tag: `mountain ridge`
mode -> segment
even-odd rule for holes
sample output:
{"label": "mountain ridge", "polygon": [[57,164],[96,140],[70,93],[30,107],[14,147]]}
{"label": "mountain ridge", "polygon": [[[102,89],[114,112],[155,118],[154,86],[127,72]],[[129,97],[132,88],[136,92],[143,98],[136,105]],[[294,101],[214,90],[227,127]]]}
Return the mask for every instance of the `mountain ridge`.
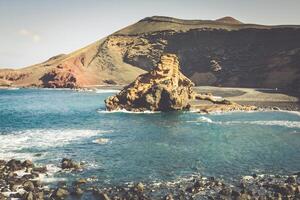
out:
{"label": "mountain ridge", "polygon": [[160,56],[164,53],[173,53],[179,56],[182,67],[182,71],[198,85],[230,86],[243,87],[272,87],[297,89],[295,85],[300,83],[299,77],[300,33],[299,26],[282,25],[276,26],[270,26],[251,24],[244,24],[231,17],[226,17],[215,20],[183,20],[170,17],[158,16],[152,16],[143,19],[89,45],[71,53],[54,56],[43,62],[20,69],[0,69],[0,80],[13,86],[60,87],[69,87],[73,88],[112,84],[127,84],[135,79],[139,75],[148,71],[157,63]]}

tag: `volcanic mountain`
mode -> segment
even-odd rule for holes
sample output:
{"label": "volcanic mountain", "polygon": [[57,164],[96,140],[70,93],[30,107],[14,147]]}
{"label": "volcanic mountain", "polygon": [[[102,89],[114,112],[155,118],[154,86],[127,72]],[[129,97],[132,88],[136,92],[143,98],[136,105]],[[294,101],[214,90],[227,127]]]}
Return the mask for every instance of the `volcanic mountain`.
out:
{"label": "volcanic mountain", "polygon": [[176,54],[180,61],[181,71],[197,85],[208,85],[238,87],[259,87],[268,88],[299,89],[300,81],[300,26],[292,25],[270,26],[243,23],[231,17],[226,17],[215,20],[184,20],[168,17],[155,16],[145,18],[136,23],[118,31],[88,46],[69,54],[63,54],[53,57],[42,63],[16,70],[8,69],[0,70],[0,84],[13,86],[64,87],[74,88],[98,85],[127,84],[131,82],[140,74],[150,70],[158,63],[162,54],[167,53]]}

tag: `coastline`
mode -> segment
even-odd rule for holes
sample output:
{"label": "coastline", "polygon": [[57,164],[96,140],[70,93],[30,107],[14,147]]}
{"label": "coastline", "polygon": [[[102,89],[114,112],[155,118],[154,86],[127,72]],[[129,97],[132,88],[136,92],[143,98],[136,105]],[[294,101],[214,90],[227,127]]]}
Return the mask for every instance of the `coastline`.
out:
{"label": "coastline", "polygon": [[[216,96],[220,96],[230,101],[243,105],[255,106],[258,107],[259,111],[264,111],[264,110],[268,111],[273,110],[300,111],[300,105],[299,96],[294,92],[281,90],[271,89],[247,88],[218,87],[206,86],[194,87],[195,92],[210,93]],[[193,102],[193,105],[196,109],[198,104],[206,104],[209,102],[205,102]]]}
{"label": "coastline", "polygon": [[[259,111],[270,111],[274,110],[291,111],[300,111],[300,95],[293,91],[288,91],[272,89],[262,88],[243,88],[235,87],[237,88],[229,87],[200,86],[192,88],[198,93],[210,93],[216,96],[220,96],[230,101],[243,105],[255,106],[258,107]],[[94,85],[85,87],[72,89],[70,88],[50,88],[28,87],[0,87],[0,90],[34,89],[59,90],[73,90],[81,92],[97,92],[97,90],[105,90],[113,92],[116,92],[124,87],[124,85]],[[211,103],[207,101],[191,101],[192,110],[197,110],[198,106],[208,105]]]}

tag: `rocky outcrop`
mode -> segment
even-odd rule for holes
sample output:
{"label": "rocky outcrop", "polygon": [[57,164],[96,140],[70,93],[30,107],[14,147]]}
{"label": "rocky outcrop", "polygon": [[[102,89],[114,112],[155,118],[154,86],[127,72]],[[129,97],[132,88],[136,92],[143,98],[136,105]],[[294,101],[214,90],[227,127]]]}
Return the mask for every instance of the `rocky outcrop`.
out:
{"label": "rocky outcrop", "polygon": [[50,72],[46,73],[42,78],[41,76],[41,82],[42,80],[43,84],[42,86],[48,88],[77,88],[78,86],[76,76],[72,71],[63,71],[59,69],[55,69]]}
{"label": "rocky outcrop", "polygon": [[106,99],[105,102],[106,107],[108,111],[116,110],[143,111],[147,110],[154,111],[188,110],[191,106],[190,102],[194,100],[206,101],[210,104],[198,103],[196,107],[198,111],[208,113],[213,112],[242,111],[256,110],[256,106],[246,106],[235,103],[219,97],[216,97],[211,94],[196,94],[192,89],[194,83],[180,72],[180,67],[178,57],[174,54],[164,54],[155,68],[148,73],[141,75],[132,83],[127,86],[119,93]]}
{"label": "rocky outcrop", "polygon": [[135,81],[124,88],[120,93],[115,96],[112,96],[105,100],[107,111],[124,109],[134,111],[143,111],[147,110],[156,111],[166,111],[187,109],[190,107],[189,100],[193,99],[195,94],[192,90],[193,83],[180,72],[180,65],[177,56],[173,54],[166,54],[161,57],[160,61],[155,68],[148,73],[139,76]]}

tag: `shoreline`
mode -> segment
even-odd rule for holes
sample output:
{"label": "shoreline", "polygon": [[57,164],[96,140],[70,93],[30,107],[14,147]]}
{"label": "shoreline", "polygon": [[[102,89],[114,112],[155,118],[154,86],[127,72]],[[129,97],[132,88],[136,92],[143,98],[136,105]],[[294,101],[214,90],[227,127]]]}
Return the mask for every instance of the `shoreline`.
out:
{"label": "shoreline", "polygon": [[[192,175],[168,181],[133,182],[118,184],[109,184],[100,186],[95,181],[97,177],[79,177],[75,180],[57,181],[53,183],[43,182],[43,177],[47,176],[48,168],[44,166],[38,166],[29,160],[22,161],[13,159],[8,161],[0,160],[0,174],[1,178],[0,191],[0,199],[11,198],[28,199],[63,199],[67,198],[76,199],[80,198],[93,199],[102,199],[106,200],[113,199],[164,199],[168,200],[177,199],[278,199],[279,197],[288,198],[300,198],[300,172],[293,172],[284,175],[280,174],[255,174],[244,176],[230,182],[218,177],[204,177],[200,175]],[[70,159],[63,158],[57,168],[59,168],[58,175],[61,173],[70,175],[85,170],[84,166]]]}
{"label": "shoreline", "polygon": [[[224,87],[202,86],[194,87],[195,92],[200,93],[210,93],[216,96],[220,96],[230,101],[243,105],[255,106],[259,108],[260,111],[270,111],[274,110],[293,111],[300,111],[300,95],[294,92],[273,89],[261,88],[240,88]],[[96,87],[94,86],[75,89],[67,88],[48,88],[26,87],[0,87],[0,89],[7,90],[30,89],[55,90],[72,90],[82,92],[97,92],[97,90],[105,90],[109,91],[116,92],[124,87],[123,85],[100,85]],[[209,105],[209,102],[205,101],[195,101],[191,103],[192,105],[192,110],[197,109],[197,106]]]}

